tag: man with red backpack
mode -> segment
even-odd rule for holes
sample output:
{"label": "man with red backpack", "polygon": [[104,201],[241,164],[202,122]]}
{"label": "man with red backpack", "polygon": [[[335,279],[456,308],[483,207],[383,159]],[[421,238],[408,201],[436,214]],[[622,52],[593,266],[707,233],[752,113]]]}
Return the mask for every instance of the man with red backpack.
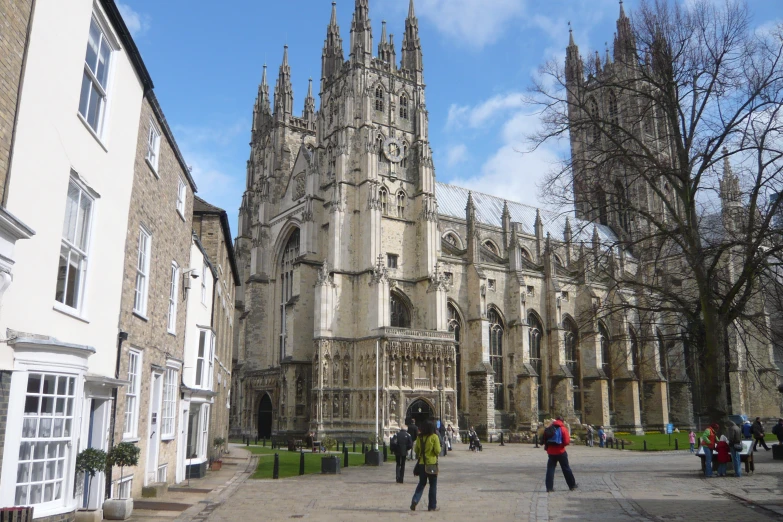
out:
{"label": "man with red backpack", "polygon": [[544,431],[544,447],[548,455],[548,459],[546,477],[546,488],[547,492],[554,492],[553,486],[555,470],[558,463],[559,463],[565,479],[570,490],[575,490],[578,486],[568,462],[568,458],[566,448],[570,443],[570,435],[563,422],[562,417],[558,416]]}

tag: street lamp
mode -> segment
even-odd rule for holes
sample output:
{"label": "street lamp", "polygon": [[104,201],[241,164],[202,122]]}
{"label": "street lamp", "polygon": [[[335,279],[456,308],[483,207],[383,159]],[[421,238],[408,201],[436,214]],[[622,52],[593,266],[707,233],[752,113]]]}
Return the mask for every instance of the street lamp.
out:
{"label": "street lamp", "polygon": [[437,386],[439,402],[439,418],[441,423],[445,422],[444,421],[443,416],[443,389],[444,389],[442,384],[438,384]]}

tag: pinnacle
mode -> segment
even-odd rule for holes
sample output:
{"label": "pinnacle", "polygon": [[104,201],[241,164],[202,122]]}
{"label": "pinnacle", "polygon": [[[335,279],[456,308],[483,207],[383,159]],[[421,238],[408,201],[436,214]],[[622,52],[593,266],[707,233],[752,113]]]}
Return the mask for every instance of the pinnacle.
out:
{"label": "pinnacle", "polygon": [[620,11],[620,19],[626,18],[626,15],[624,11],[623,0],[621,0],[619,1]]}
{"label": "pinnacle", "polygon": [[409,5],[409,9],[408,16],[406,16],[410,19],[415,18],[415,11],[414,4],[414,0],[410,0]]}
{"label": "pinnacle", "polygon": [[574,46],[575,44],[573,36],[573,31],[570,20],[568,23],[569,31],[569,46]]}
{"label": "pinnacle", "polygon": [[333,26],[337,26],[336,1],[333,1],[332,4],[331,16],[330,25]]}
{"label": "pinnacle", "polygon": [[283,61],[282,65],[284,66],[288,66],[288,44],[284,45],[284,50]]}
{"label": "pinnacle", "polygon": [[261,83],[263,87],[267,85],[267,65],[266,62],[263,66],[262,81]]}

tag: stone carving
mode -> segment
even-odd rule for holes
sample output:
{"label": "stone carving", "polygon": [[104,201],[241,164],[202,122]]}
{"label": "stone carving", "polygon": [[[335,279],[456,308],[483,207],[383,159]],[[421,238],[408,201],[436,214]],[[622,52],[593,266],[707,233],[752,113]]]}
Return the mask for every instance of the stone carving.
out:
{"label": "stone carving", "polygon": [[333,398],[333,417],[337,418],[338,417],[340,416],[340,409],[339,396],[335,394]]}
{"label": "stone carving", "polygon": [[389,373],[389,377],[390,385],[394,386],[395,384],[396,386],[396,364],[394,359],[393,358],[390,362]]}
{"label": "stone carving", "polygon": [[296,384],[296,394],[297,402],[301,402],[303,397],[303,384],[301,376],[297,381]]}
{"label": "stone carving", "polygon": [[376,265],[372,270],[371,276],[369,284],[371,286],[378,284],[385,283],[389,281],[388,275],[388,271],[385,265],[382,254],[379,254]]}
{"label": "stone carving", "polygon": [[396,420],[397,416],[397,406],[398,404],[395,395],[392,395],[389,405],[389,411],[390,419],[392,420]]}
{"label": "stone carving", "polygon": [[406,359],[403,363],[402,368],[402,386],[409,386],[409,364],[407,360]]}
{"label": "stone carving", "polygon": [[452,400],[450,396],[446,401],[445,406],[445,418],[450,420],[451,416],[452,406],[451,407]]}
{"label": "stone carving", "polygon": [[441,269],[441,265],[438,261],[434,266],[434,270],[429,275],[430,285],[428,289],[428,293],[435,291],[448,291],[450,286],[448,279],[445,274]]}
{"label": "stone carving", "polygon": [[350,399],[348,394],[345,394],[343,398],[343,416],[346,418],[350,417]]}
{"label": "stone carving", "polygon": [[324,286],[329,285],[333,283],[332,277],[329,270],[328,262],[324,261],[318,271],[317,277],[316,286]]}
{"label": "stone carving", "polygon": [[335,386],[339,386],[340,383],[339,374],[340,367],[340,363],[339,359],[336,359],[333,366],[333,372],[332,385]]}
{"label": "stone carving", "polygon": [[446,365],[445,374],[445,386],[447,387],[451,387],[451,370],[452,366],[449,364]]}

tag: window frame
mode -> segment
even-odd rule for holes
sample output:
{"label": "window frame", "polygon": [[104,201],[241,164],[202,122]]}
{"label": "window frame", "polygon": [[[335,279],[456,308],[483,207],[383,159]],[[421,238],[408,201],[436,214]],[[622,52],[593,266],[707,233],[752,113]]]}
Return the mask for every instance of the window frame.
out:
{"label": "window frame", "polygon": [[397,254],[391,253],[387,253],[387,268],[392,269],[397,269],[398,267],[399,255]]}
{"label": "window frame", "polygon": [[184,182],[181,177],[178,177],[177,197],[176,206],[177,211],[182,219],[185,219],[186,193],[186,186]]}
{"label": "window frame", "polygon": [[164,377],[161,411],[161,440],[171,440],[175,438],[176,434],[177,402],[177,391],[179,376],[179,368],[167,365]]}
{"label": "window frame", "polygon": [[205,258],[202,265],[201,284],[201,303],[206,306],[207,304],[207,286],[206,282],[208,271],[208,266]]}
{"label": "window frame", "polygon": [[145,159],[151,168],[154,174],[158,177],[158,172],[160,148],[161,134],[157,127],[152,119],[150,119],[147,142],[147,151],[145,155]]}
{"label": "window frame", "polygon": [[[95,137],[103,144],[106,116],[108,112],[109,98],[113,68],[113,53],[119,49],[108,27],[98,12],[93,11],[91,18],[90,28],[88,32],[88,39],[83,62],[83,72],[77,113],[79,117]],[[89,32],[92,31],[93,23],[99,34],[98,45],[95,55],[95,64],[97,69],[104,42],[109,51],[105,58],[105,85],[102,84],[97,75],[92,69],[88,61],[87,52],[90,48],[90,37]],[[94,126],[90,119],[90,108],[92,97],[95,92],[100,98],[100,105]],[[88,97],[83,101],[86,89]]]}
{"label": "window frame", "polygon": [[[128,363],[127,372],[129,384],[126,388],[125,395],[125,410],[123,432],[123,441],[134,440],[138,440],[139,437],[138,432],[139,423],[140,397],[141,394],[140,383],[141,372],[143,360],[143,351],[129,347],[128,354]],[[135,366],[132,368],[131,362],[135,357]],[[129,411],[129,403],[132,403],[132,411]],[[133,401],[128,400],[133,397]]]}
{"label": "window frame", "polygon": [[375,111],[382,112],[384,111],[385,102],[384,89],[379,84],[375,90],[374,105]]}
{"label": "window frame", "polygon": [[167,320],[167,331],[169,334],[176,335],[177,311],[179,284],[179,276],[180,270],[176,261],[172,261],[171,266],[171,273],[170,290],[168,311]]}
{"label": "window frame", "polygon": [[400,96],[399,103],[400,106],[399,111],[399,115],[401,119],[409,120],[408,105],[408,97],[406,93],[402,93]]}
{"label": "window frame", "polygon": [[[149,277],[151,257],[151,246],[152,236],[142,224],[139,228],[139,236],[137,248],[136,279],[134,293],[134,297],[133,312],[146,318],[149,293]],[[145,250],[142,254],[142,238],[145,238]],[[145,270],[139,266],[142,260],[142,256],[145,264]],[[138,300],[142,300],[142,306],[138,306]],[[139,287],[139,281],[141,277],[141,290]]]}
{"label": "window frame", "polygon": [[[67,253],[66,269],[63,281],[62,300],[58,299],[60,264],[58,262],[58,274],[55,285],[55,308],[80,317],[84,317],[86,296],[86,279],[91,256],[90,251],[92,243],[93,223],[95,219],[95,211],[96,197],[81,183],[72,175],[69,180],[68,189],[66,196],[66,206],[63,221],[63,229],[65,229],[68,212],[69,195],[72,186],[79,192],[77,201],[75,205],[76,211],[73,234],[77,235],[79,231],[79,222],[83,212],[87,213],[87,218],[82,218],[81,238],[68,239],[65,235],[70,232],[63,231],[61,237],[60,260]],[[71,257],[74,253],[79,256],[78,281],[71,291],[75,293],[75,307],[68,303],[68,281],[71,270]],[[90,205],[86,212],[82,206],[84,198],[88,200]],[[75,243],[81,241],[81,246]]]}

